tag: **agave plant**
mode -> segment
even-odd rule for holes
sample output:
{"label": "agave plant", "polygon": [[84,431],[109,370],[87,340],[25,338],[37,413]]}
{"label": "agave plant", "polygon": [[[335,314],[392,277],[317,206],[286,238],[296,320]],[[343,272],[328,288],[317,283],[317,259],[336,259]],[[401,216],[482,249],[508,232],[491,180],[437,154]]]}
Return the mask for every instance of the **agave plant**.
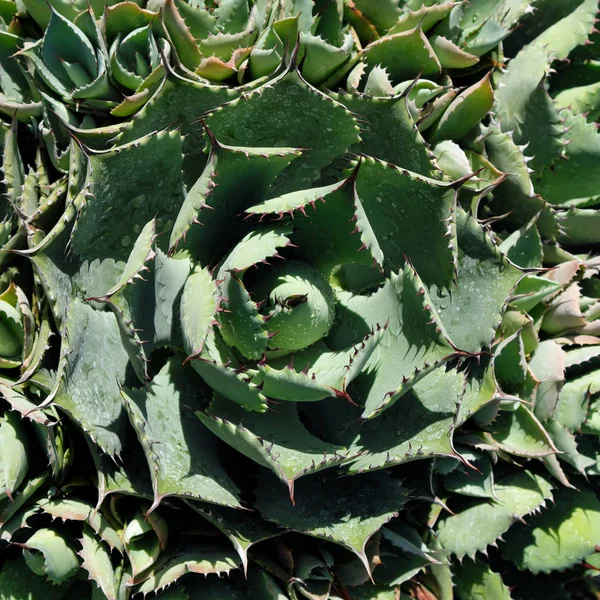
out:
{"label": "agave plant", "polygon": [[598,138],[597,0],[452,2],[424,0],[254,0],[69,3],[7,0],[0,8],[3,191],[0,299],[0,540],[0,598],[82,598],[122,600],[132,597],[292,600],[396,600],[402,593],[420,599],[594,598],[599,592],[600,436],[600,304]]}

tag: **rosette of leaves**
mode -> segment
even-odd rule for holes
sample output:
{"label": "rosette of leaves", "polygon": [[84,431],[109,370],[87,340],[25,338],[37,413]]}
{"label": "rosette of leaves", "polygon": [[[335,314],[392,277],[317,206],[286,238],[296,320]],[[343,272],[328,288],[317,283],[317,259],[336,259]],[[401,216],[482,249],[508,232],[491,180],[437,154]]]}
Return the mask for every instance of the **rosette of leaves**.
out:
{"label": "rosette of leaves", "polygon": [[[598,529],[597,330],[598,277],[594,118],[568,98],[576,73],[594,71],[588,41],[598,6],[589,0],[533,16],[530,2],[487,1],[478,6],[449,2],[246,2],[214,2],[50,8],[24,4],[42,31],[39,52],[55,17],[79,29],[96,53],[94,21],[108,55],[107,80],[125,99],[120,106],[81,106],[88,119],[103,111],[107,120],[82,123],[57,109],[51,135],[65,136],[58,154],[43,126],[40,151],[20,152],[33,135],[26,122],[6,130],[4,169],[10,201],[5,220],[12,265],[35,271],[35,314],[51,313],[56,345],[28,370],[3,382],[8,440],[23,440],[17,410],[48,449],[64,445],[58,418],[69,424],[68,460],[51,459],[45,483],[15,508],[2,587],[17,597],[48,578],[58,598],[76,593],[118,599],[153,592],[168,598],[396,598],[400,591],[425,598],[532,597],[545,591],[548,571],[562,593],[576,597],[593,589],[597,555],[593,534]],[[59,102],[75,115],[78,104],[52,90],[34,73],[44,103]],[[10,496],[27,488],[28,472],[9,461]],[[116,540],[111,546],[91,521],[105,518]],[[76,491],[77,474],[92,472],[96,483]]]}

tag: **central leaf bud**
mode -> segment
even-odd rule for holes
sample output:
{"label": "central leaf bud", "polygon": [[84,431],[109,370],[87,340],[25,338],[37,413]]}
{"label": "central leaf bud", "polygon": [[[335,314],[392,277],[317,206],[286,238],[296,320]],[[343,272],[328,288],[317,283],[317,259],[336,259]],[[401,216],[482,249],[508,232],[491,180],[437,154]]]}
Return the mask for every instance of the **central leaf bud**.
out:
{"label": "central leaf bud", "polygon": [[254,290],[256,298],[266,301],[261,310],[268,320],[264,327],[271,333],[276,334],[269,342],[270,349],[278,349],[287,353],[304,349],[327,335],[335,319],[335,296],[331,287],[320,272],[308,264],[296,261],[286,261],[285,263],[267,270],[257,283]]}

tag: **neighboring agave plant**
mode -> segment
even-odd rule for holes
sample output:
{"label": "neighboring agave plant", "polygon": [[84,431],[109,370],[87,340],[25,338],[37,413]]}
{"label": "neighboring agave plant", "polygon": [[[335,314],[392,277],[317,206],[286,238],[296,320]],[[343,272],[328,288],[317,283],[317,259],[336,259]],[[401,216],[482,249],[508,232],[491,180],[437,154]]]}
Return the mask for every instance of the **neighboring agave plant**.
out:
{"label": "neighboring agave plant", "polygon": [[600,443],[600,260],[598,88],[597,0],[487,0],[472,3],[423,0],[176,0],[118,3],[8,0],[0,4],[0,102],[5,204],[1,213],[0,338],[0,598],[83,598],[117,600],[152,595],[162,599],[357,600],[515,598],[595,598],[600,592]]}

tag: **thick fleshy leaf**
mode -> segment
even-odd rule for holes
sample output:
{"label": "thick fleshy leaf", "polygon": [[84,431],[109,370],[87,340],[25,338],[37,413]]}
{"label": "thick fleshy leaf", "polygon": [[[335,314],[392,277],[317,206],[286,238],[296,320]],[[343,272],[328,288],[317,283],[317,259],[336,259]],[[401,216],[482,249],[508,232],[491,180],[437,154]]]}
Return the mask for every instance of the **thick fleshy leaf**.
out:
{"label": "thick fleshy leaf", "polygon": [[192,411],[202,409],[202,386],[189,369],[181,366],[180,361],[175,359],[167,363],[146,390],[126,390],[123,394],[130,419],[146,455],[151,473],[154,491],[154,506],[158,505],[165,496],[187,497],[227,506],[239,507],[238,490],[220,464],[212,435],[209,431],[201,428]]}
{"label": "thick fleshy leaf", "polygon": [[598,540],[597,533],[600,529],[600,502],[592,489],[583,489],[574,494],[564,489],[556,493],[554,506],[533,518],[527,525],[517,525],[508,533],[501,548],[503,555],[522,569],[527,569],[535,573],[562,570],[572,567],[594,552]]}
{"label": "thick fleshy leaf", "polygon": [[110,558],[110,554],[108,550],[104,545],[93,533],[90,528],[84,527],[80,541],[82,548],[78,555],[83,559],[81,567],[87,571],[90,577],[102,591],[108,600],[117,600],[117,591],[116,587],[115,574]]}
{"label": "thick fleshy leaf", "polygon": [[11,499],[23,481],[28,469],[29,462],[27,448],[27,433],[24,423],[16,412],[10,412],[6,413],[0,421],[0,500],[7,497]]}
{"label": "thick fleshy leaf", "polygon": [[341,478],[322,476],[315,476],[301,480],[296,487],[296,503],[292,510],[286,491],[273,476],[262,475],[257,490],[257,507],[265,518],[287,528],[315,537],[334,542],[352,551],[360,558],[369,573],[370,567],[365,552],[366,544],[373,534],[402,508],[407,498],[407,491],[398,480],[393,479],[386,473],[363,474],[360,478],[347,477]]}
{"label": "thick fleshy leaf", "polygon": [[[361,337],[381,323],[388,323],[385,335],[372,356],[365,370],[355,381],[355,386],[360,398],[364,399],[363,418],[372,418],[391,405],[428,373],[451,358],[454,350],[448,343],[435,316],[431,311],[431,301],[417,275],[408,265],[400,275],[393,274],[382,288],[370,295],[361,296],[343,292],[338,293],[338,319],[329,336],[329,343],[335,348],[343,348],[360,341]],[[396,357],[402,357],[402,362],[398,361]]]}
{"label": "thick fleshy leaf", "polygon": [[[170,233],[180,205],[183,199],[181,181],[181,135],[177,132],[160,132],[146,137],[118,149],[90,156],[90,172],[86,185],[88,196],[73,232],[72,247],[75,253],[83,259],[108,258],[125,261],[133,247],[137,235],[158,211],[160,215],[156,231]],[[166,248],[167,236],[158,237],[158,245]],[[144,169],[139,169],[138,164],[144,164]],[[123,202],[123,198],[128,198],[128,202]]]}
{"label": "thick fleshy leaf", "polygon": [[458,594],[462,600],[479,600],[485,598],[492,598],[495,600],[511,600],[511,592],[508,586],[503,582],[501,574],[493,571],[488,564],[478,562],[476,563],[468,559],[459,564],[455,564],[452,569],[456,584]]}
{"label": "thick fleshy leaf", "polygon": [[[275,180],[270,191],[271,196],[308,187],[318,179],[322,168],[329,164],[332,159],[345,153],[348,148],[359,141],[358,126],[352,115],[340,104],[308,85],[296,71],[288,71],[263,86],[245,94],[241,98],[219,108],[207,120],[207,125],[221,142],[237,146],[307,148],[299,158]],[[306,114],[312,114],[309,122],[299,117]],[[270,119],[262,118],[267,113]]]}
{"label": "thick fleshy leaf", "polygon": [[298,416],[297,405],[293,403],[281,403],[275,412],[256,416],[225,400],[217,397],[211,404],[207,413],[196,413],[203,424],[224,441],[264,467],[271,469],[289,489],[290,497],[294,498],[294,482],[300,477],[347,462],[351,455],[346,448],[324,442],[311,434],[305,427]]}
{"label": "thick fleshy leaf", "polygon": [[20,558],[16,560],[7,560],[4,564],[0,576],[0,600],[36,600],[41,597],[50,600],[62,600],[66,591],[70,583],[64,583],[60,585],[51,585],[43,576],[35,575],[27,566],[24,559]]}
{"label": "thick fleshy leaf", "polygon": [[54,402],[58,406],[67,412],[89,434],[92,439],[102,450],[110,455],[120,454],[122,450],[121,436],[124,430],[125,416],[120,398],[119,385],[124,381],[129,359],[122,345],[117,323],[112,313],[100,312],[77,300],[73,300],[69,308],[65,329],[69,332],[63,338],[63,345],[61,351],[61,361],[63,372]]}
{"label": "thick fleshy leaf", "polygon": [[[521,272],[507,261],[493,244],[477,221],[459,208],[456,215],[456,224],[458,244],[458,271],[457,284],[446,290],[433,286],[430,290],[430,296],[445,329],[455,346],[467,352],[476,352],[491,342],[510,293],[521,276]],[[476,320],[465,319],[464,314],[477,316]]]}
{"label": "thick fleshy leaf", "polygon": [[191,506],[225,535],[232,543],[242,562],[245,575],[248,568],[248,550],[255,544],[280,535],[282,530],[262,519],[258,515],[247,512],[242,512],[214,506],[208,507],[196,503]]}
{"label": "thick fleshy leaf", "polygon": [[24,557],[27,564],[32,571],[38,575],[44,576],[55,585],[59,585],[75,575],[80,566],[77,556],[73,549],[73,541],[51,529],[41,528],[36,530],[24,545]]}
{"label": "thick fleshy leaf", "polygon": [[487,546],[496,542],[512,525],[515,519],[525,516],[544,504],[551,496],[551,485],[544,479],[527,471],[523,471],[513,475],[508,476],[495,483],[496,501],[479,501],[470,505],[455,515],[451,515],[441,520],[437,527],[439,542],[444,549],[460,558],[466,555],[474,557],[477,552],[486,550]]}
{"label": "thick fleshy leaf", "polygon": [[144,594],[163,590],[187,573],[210,574],[226,574],[238,568],[239,560],[234,552],[208,546],[204,546],[200,549],[191,548],[182,548],[172,556],[168,556],[163,560],[151,571],[143,576],[144,580],[138,591]]}

